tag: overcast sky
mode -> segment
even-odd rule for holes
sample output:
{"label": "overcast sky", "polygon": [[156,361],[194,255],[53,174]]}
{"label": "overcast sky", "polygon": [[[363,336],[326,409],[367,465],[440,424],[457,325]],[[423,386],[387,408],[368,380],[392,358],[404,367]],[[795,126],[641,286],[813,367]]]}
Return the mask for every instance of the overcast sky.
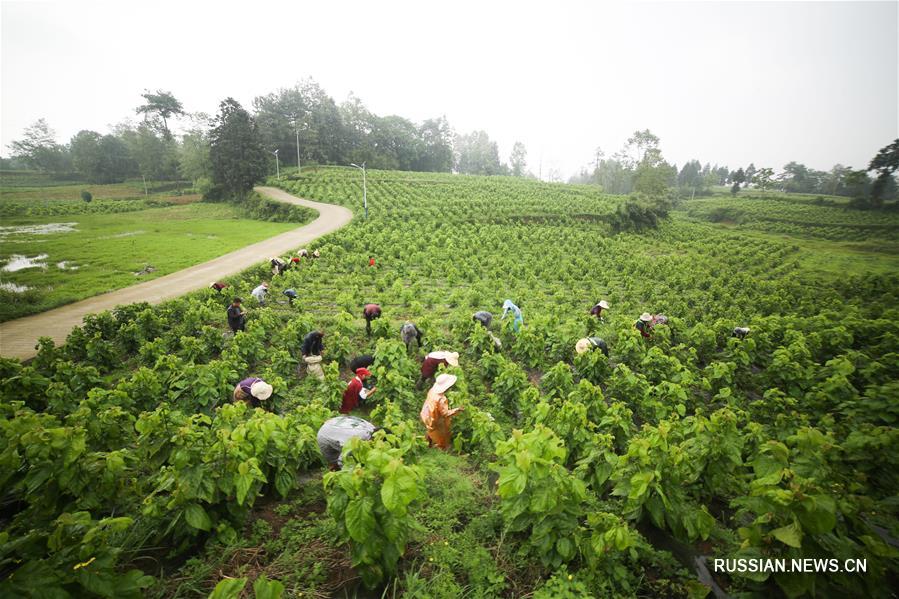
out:
{"label": "overcast sky", "polygon": [[590,161],[597,145],[613,154],[635,129],[649,128],[661,138],[664,157],[679,164],[693,157],[731,166],[782,166],[792,159],[823,170],[837,163],[859,167],[897,136],[898,2],[664,2],[660,3],[536,2],[282,2],[83,2],[3,2],[0,70],[3,155],[26,126],[43,116],[65,142],[81,128],[107,132],[108,126],[133,117],[144,88],[171,90],[189,111],[215,112],[219,100],[231,95],[249,108],[253,98],[312,76],[340,103],[351,90],[378,115],[397,114],[417,121],[444,114],[459,133],[482,128],[498,141],[505,160],[515,139],[526,143],[531,171],[558,169],[566,177]]}

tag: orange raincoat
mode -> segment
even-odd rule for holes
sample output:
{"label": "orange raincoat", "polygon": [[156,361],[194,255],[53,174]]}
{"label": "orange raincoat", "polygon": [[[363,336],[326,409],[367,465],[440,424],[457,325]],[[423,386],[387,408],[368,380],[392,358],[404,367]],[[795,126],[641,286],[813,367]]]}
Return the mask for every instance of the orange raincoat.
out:
{"label": "orange raincoat", "polygon": [[450,448],[451,432],[451,421],[453,416],[461,410],[461,408],[450,409],[445,394],[439,392],[432,388],[428,393],[420,414],[421,419],[427,430],[426,435],[430,443],[444,450]]}

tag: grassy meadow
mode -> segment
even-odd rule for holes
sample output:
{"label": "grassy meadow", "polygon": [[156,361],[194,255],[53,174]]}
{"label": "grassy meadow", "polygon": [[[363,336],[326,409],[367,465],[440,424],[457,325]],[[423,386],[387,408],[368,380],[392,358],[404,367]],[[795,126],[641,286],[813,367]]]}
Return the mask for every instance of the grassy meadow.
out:
{"label": "grassy meadow", "polygon": [[[136,191],[133,182],[111,185],[10,186],[0,189],[0,322],[43,311],[68,303],[171,273],[295,228],[298,223],[275,223],[249,219],[234,205],[201,203],[197,194],[174,195],[171,184],[151,184],[152,194],[147,198]],[[14,270],[13,257],[24,257],[32,266]],[[81,189],[90,190],[94,199],[89,203],[81,201]],[[155,271],[136,276],[148,266]],[[60,223],[62,231],[52,232]]]}

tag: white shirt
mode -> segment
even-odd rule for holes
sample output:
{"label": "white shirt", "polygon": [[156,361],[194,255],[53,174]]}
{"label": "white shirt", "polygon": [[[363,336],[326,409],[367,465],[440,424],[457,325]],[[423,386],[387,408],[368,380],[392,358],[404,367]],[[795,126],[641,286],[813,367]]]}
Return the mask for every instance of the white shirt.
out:
{"label": "white shirt", "polygon": [[261,285],[255,288],[250,294],[259,301],[263,301],[267,292],[267,288]]}

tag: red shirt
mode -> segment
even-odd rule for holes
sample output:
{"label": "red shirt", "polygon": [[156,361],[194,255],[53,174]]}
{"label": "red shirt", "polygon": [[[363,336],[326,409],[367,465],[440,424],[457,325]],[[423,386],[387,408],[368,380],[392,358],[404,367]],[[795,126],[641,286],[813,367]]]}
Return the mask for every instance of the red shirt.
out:
{"label": "red shirt", "polygon": [[447,360],[434,358],[430,357],[426,357],[421,368],[421,375],[422,379],[432,378],[441,364],[448,365]]}
{"label": "red shirt", "polygon": [[372,256],[372,258],[370,258],[369,263],[370,266],[373,267],[375,266],[375,260]]}
{"label": "red shirt", "polygon": [[358,406],[360,398],[360,393],[363,388],[362,380],[358,377],[354,377],[349,383],[343,395],[342,406],[341,404],[340,413],[347,414]]}

